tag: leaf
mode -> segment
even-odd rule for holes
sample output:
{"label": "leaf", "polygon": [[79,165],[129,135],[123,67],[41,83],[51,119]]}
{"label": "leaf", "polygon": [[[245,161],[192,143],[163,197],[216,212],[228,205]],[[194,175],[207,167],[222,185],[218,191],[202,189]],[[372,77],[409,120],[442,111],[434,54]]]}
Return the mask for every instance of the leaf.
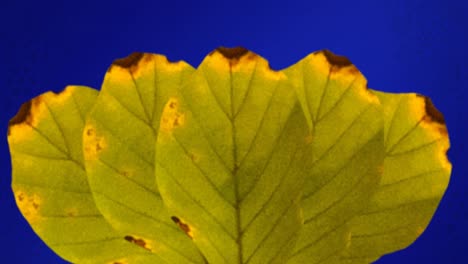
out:
{"label": "leaf", "polygon": [[59,94],[46,93],[23,105],[17,115],[10,121],[8,137],[13,165],[13,188],[18,206],[34,230],[55,252],[69,261],[81,263],[192,263],[196,264],[315,263],[327,264],[369,263],[388,253],[404,248],[413,242],[427,226],[448,184],[451,166],[446,156],[449,142],[444,119],[428,98],[414,94],[390,94],[368,90],[366,78],[347,59],[325,50],[313,53],[289,68],[279,71],[271,71],[266,60],[246,49],[221,47],[210,53],[196,70],[184,62],[170,62],[162,55],[137,53],[115,61],[106,74],[100,93],[84,87],[71,86]]}
{"label": "leaf", "polygon": [[84,125],[84,117],[96,98],[98,92],[87,87],[69,86],[59,94],[48,92],[39,96],[24,104],[9,124],[8,139],[12,162],[12,186],[19,209],[34,230],[48,246],[65,259],[74,263],[95,263],[99,262],[124,263],[128,261],[135,263],[154,263],[159,258],[149,255],[147,251],[126,241],[123,235],[116,232],[107,223],[95,206],[88,184],[84,168],[81,146],[81,132]]}
{"label": "leaf", "polygon": [[284,263],[289,255],[302,223],[299,201],[304,174],[301,170],[308,140],[308,130],[301,110],[296,101],[294,92],[283,73],[270,70],[266,61],[257,55],[242,48],[229,49],[219,48],[207,56],[192,76],[186,81],[179,94],[170,98],[166,105],[161,119],[160,132],[157,142],[156,169],[156,178],[163,200],[178,222],[184,225],[187,232],[210,263]]}
{"label": "leaf", "polygon": [[367,89],[365,79],[349,60],[325,50],[311,54],[296,64],[285,70],[290,82],[294,85],[299,101],[306,116],[311,131],[311,154],[308,161],[311,165],[306,168],[307,174],[303,190],[302,205],[304,217],[304,226],[289,263],[324,263],[337,254],[346,247],[349,234],[348,223],[351,218],[365,208],[366,203],[380,179],[384,152],[383,147],[383,124],[381,107],[378,98]]}
{"label": "leaf", "polygon": [[447,187],[452,166],[445,156],[450,144],[443,116],[433,105],[429,98],[416,94],[392,94],[375,91],[384,108],[385,131],[385,153],[384,172],[379,186],[366,211],[352,221],[352,233],[350,246],[343,254],[343,258],[349,263],[368,263],[377,259],[382,255],[405,248],[415,241],[427,227]]}
{"label": "leaf", "polygon": [[154,179],[154,153],[161,112],[168,98],[178,91],[182,79],[192,72],[193,68],[183,62],[171,63],[164,56],[151,54],[135,53],[124,59],[116,60],[109,69],[104,79],[102,88],[94,106],[88,116],[83,134],[84,152],[89,180],[98,208],[113,227],[130,236],[138,237],[149,251],[159,256],[167,263],[205,263],[204,259],[190,239],[173,221],[164,207]]}

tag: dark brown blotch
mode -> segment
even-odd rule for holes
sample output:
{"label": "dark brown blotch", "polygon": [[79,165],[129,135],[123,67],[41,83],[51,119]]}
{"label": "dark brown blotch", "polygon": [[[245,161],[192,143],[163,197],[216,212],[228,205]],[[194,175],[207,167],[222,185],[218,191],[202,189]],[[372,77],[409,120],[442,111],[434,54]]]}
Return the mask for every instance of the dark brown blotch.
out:
{"label": "dark brown blotch", "polygon": [[115,60],[112,65],[116,65],[125,68],[129,68],[133,66],[133,65],[137,65],[139,61],[143,58],[144,54],[145,53],[136,52],[132,52],[128,57]]}
{"label": "dark brown blotch", "polygon": [[32,103],[31,100],[27,102],[22,104],[16,115],[9,121],[9,126],[12,126],[16,124],[22,123],[28,120],[28,116],[30,115],[31,107]]}
{"label": "dark brown blotch", "polygon": [[443,125],[445,124],[445,120],[443,115],[434,105],[429,97],[419,94],[417,94],[418,97],[422,97],[424,99],[425,105],[425,109],[427,116],[428,117],[433,121]]}
{"label": "dark brown blotch", "polygon": [[191,239],[192,237],[190,233],[191,229],[190,229],[189,225],[181,221],[178,217],[174,216],[171,217],[171,218],[173,222],[177,224],[181,230],[182,229]]}
{"label": "dark brown blotch", "polygon": [[124,237],[125,240],[132,243],[136,244],[136,245],[141,247],[147,250],[151,250],[146,246],[146,242],[142,239],[141,238],[139,239],[129,235],[128,235]]}
{"label": "dark brown blotch", "polygon": [[249,52],[246,48],[240,47],[235,47],[231,48],[225,47],[220,47],[215,50],[217,51],[225,57],[226,59],[231,60],[237,60],[241,58],[241,57],[245,55]]}
{"label": "dark brown blotch", "polygon": [[99,152],[103,149],[100,143],[98,141],[95,146],[96,150],[96,152]]}
{"label": "dark brown blotch", "polygon": [[321,51],[320,51],[326,58],[330,65],[341,68],[342,67],[344,67],[352,65],[352,63],[347,57],[343,56],[337,55],[328,50],[323,50]]}
{"label": "dark brown blotch", "polygon": [[9,121],[8,126],[8,130],[7,134],[10,135],[10,127],[15,126],[13,125],[19,124],[24,122],[30,124],[31,124],[31,112],[32,100],[22,104],[20,108],[14,117]]}
{"label": "dark brown blotch", "polygon": [[169,104],[169,108],[174,109],[176,108],[177,104],[175,101],[171,101]]}

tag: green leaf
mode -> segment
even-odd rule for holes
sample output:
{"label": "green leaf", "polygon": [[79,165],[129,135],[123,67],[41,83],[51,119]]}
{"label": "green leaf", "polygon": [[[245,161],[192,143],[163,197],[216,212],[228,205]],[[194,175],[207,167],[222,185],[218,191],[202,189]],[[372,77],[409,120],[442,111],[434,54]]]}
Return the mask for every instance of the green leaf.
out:
{"label": "green leaf", "polygon": [[165,203],[178,222],[184,225],[185,229],[210,263],[285,263],[302,224],[299,202],[304,174],[302,170],[308,139],[308,130],[301,110],[296,101],[294,92],[283,73],[270,70],[266,61],[253,53],[241,48],[231,49],[219,48],[207,56],[193,75],[186,81],[179,94],[169,99],[163,112],[157,145],[156,166],[156,177],[160,191]]}
{"label": "green leaf", "polygon": [[19,209],[34,230],[48,246],[65,259],[74,263],[102,263],[106,262],[117,263],[153,263],[159,259],[137,246],[128,242],[107,223],[95,206],[88,184],[84,168],[81,146],[81,134],[84,124],[84,117],[96,98],[98,92],[87,87],[69,86],[59,94],[48,92],[39,96],[24,104],[9,124],[8,139],[12,161],[12,186]]}
{"label": "green leaf", "polygon": [[160,116],[166,101],[179,90],[180,82],[194,69],[183,62],[171,63],[162,55],[135,53],[124,59],[116,60],[111,66],[105,76],[102,88],[94,106],[88,116],[83,134],[84,150],[87,171],[91,188],[95,197],[97,206],[112,226],[121,232],[139,239],[144,248],[159,256],[167,263],[206,263],[203,257],[187,235],[173,222],[164,207],[154,179],[154,147],[158,132]]}
{"label": "green leaf", "polygon": [[451,170],[451,165],[446,156],[449,145],[449,141],[447,131],[443,117],[433,105],[429,98],[415,94],[389,94],[391,93],[375,92],[382,103],[384,111],[385,129],[385,154],[384,171],[380,184],[371,200],[368,208],[360,216],[353,219],[350,247],[343,253],[343,259],[350,263],[368,263],[377,259],[382,255],[405,248],[415,241],[427,227],[447,187]]}
{"label": "green leaf", "polygon": [[349,235],[348,223],[351,218],[365,208],[368,199],[379,182],[384,153],[383,146],[383,127],[382,112],[378,98],[367,89],[365,79],[349,60],[325,50],[311,54],[296,64],[285,70],[290,82],[294,85],[299,101],[306,116],[311,131],[311,154],[308,161],[307,174],[303,190],[302,205],[304,217],[304,226],[289,263],[324,263],[346,247]]}

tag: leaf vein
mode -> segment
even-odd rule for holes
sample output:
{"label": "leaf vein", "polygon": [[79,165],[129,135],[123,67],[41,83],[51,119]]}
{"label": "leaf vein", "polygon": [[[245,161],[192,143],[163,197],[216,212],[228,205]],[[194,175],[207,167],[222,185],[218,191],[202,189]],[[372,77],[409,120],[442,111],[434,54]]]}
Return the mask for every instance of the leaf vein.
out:
{"label": "leaf vein", "polygon": [[226,109],[224,109],[223,105],[222,105],[220,100],[217,95],[216,95],[212,89],[211,85],[208,80],[207,76],[204,69],[202,67],[201,69],[202,74],[203,72],[204,79],[208,87],[208,90],[212,95],[216,102],[219,107],[219,108],[224,114],[227,119],[232,122],[232,118],[228,113]]}
{"label": "leaf vein", "polygon": [[[241,229],[241,234],[242,234],[250,228],[250,226],[257,218],[266,208],[267,204],[269,204],[272,199],[274,196],[274,195],[283,183],[286,177],[281,177],[281,178],[280,182],[276,185],[274,189],[271,193],[268,198],[262,205],[262,206],[256,213],[248,223],[242,231]],[[289,173],[294,159],[298,151],[296,150],[293,155],[293,156],[288,163],[288,167],[285,173],[286,174],[288,174]]]}
{"label": "leaf vein", "polygon": [[355,77],[351,83],[350,81],[350,83],[346,89],[335,102],[329,110],[320,117],[317,121],[317,123],[318,123],[325,119],[329,114],[333,112],[333,111],[344,99],[347,94],[347,93],[351,91],[354,84],[357,79],[357,77]]}
{"label": "leaf vein", "polygon": [[[356,124],[357,120],[361,118],[367,110],[371,108],[371,106],[368,106],[359,114],[357,118],[353,120],[353,121],[344,131],[337,139],[335,142],[337,142],[341,140],[347,132],[349,132],[350,128]],[[355,152],[344,165],[344,166],[340,168],[336,174],[328,181],[319,187],[318,189],[321,189],[334,179],[334,177],[338,175],[353,159],[362,149],[364,147],[362,147]],[[312,167],[313,166],[323,159],[332,149],[338,147],[339,144],[333,144],[332,146],[328,148],[325,152],[323,152],[319,158],[312,163]],[[313,195],[316,192],[314,192],[305,194],[303,199],[306,199]],[[369,141],[364,144],[364,146],[369,143]]]}
{"label": "leaf vein", "polygon": [[107,167],[114,171],[116,175],[118,175],[122,178],[134,184],[145,191],[146,192],[152,195],[156,196],[160,198],[161,197],[159,193],[154,191],[150,189],[144,185],[131,178],[126,176],[120,171],[109,163],[105,161],[102,159],[98,159],[99,163],[100,162]]}
{"label": "leaf vein", "polygon": [[278,217],[272,227],[268,232],[257,245],[252,253],[247,259],[245,263],[249,263],[252,258],[258,251],[261,247],[264,242],[270,237],[273,232],[281,222],[281,220],[285,219],[286,216],[288,211],[296,204],[295,201],[295,199],[292,199],[291,202],[286,208],[282,213],[281,211],[280,217]]}
{"label": "leaf vein", "polygon": [[444,138],[439,138],[437,139],[432,141],[421,145],[411,149],[399,152],[395,152],[387,154],[386,156],[389,157],[395,157],[397,156],[409,154],[420,150],[433,145],[434,144],[442,140]]}
{"label": "leaf vein", "polygon": [[422,118],[417,122],[404,134],[399,138],[397,142],[392,145],[392,146],[388,148],[390,150],[386,151],[386,154],[391,155],[393,151],[397,148],[400,143],[401,145],[401,142],[410,135],[412,134],[412,132],[417,129],[419,125],[423,120],[423,118]]}
{"label": "leaf vein", "polygon": [[238,108],[237,112],[234,113],[233,117],[233,121],[237,119],[236,118],[241,111],[242,111],[245,104],[247,100],[246,100],[248,96],[249,96],[252,89],[252,85],[254,77],[257,71],[258,64],[258,60],[256,60],[253,73],[252,74],[249,80],[249,82],[247,86],[247,90],[245,95],[243,99]]}
{"label": "leaf vein", "polygon": [[399,97],[399,100],[391,118],[389,123],[388,130],[384,133],[386,136],[385,143],[384,141],[384,146],[388,146],[389,140],[391,137],[392,133],[392,128],[394,127],[394,123],[399,110],[401,107],[403,103],[403,97]]}
{"label": "leaf vein", "polygon": [[295,256],[301,254],[302,252],[315,245],[322,240],[328,236],[329,234],[334,232],[346,225],[348,223],[349,219],[346,219],[346,220],[340,223],[332,229],[328,230],[318,238],[312,242],[297,250],[292,256]]}
{"label": "leaf vein", "polygon": [[175,140],[180,147],[181,147],[185,154],[191,162],[199,171],[212,188],[217,194],[221,197],[232,207],[235,206],[226,199],[218,188],[208,176],[205,171],[203,171],[201,167],[195,162],[190,157],[189,153],[185,147],[183,145],[177,138],[174,134],[173,136],[174,140]]}
{"label": "leaf vein", "polygon": [[327,77],[325,84],[325,85],[323,88],[323,92],[322,92],[318,107],[317,112],[315,118],[316,121],[318,122],[322,108],[322,106],[324,99],[325,98],[327,93],[329,89],[329,85],[330,77],[332,71],[332,67],[335,67],[330,65]]}
{"label": "leaf vein", "polygon": [[279,134],[278,138],[275,142],[273,147],[269,154],[260,174],[257,174],[255,177],[254,182],[251,186],[246,192],[244,196],[240,201],[241,204],[244,199],[255,187],[258,182],[258,180],[264,173],[266,169],[270,163],[273,156],[279,146],[280,139],[282,138],[286,130],[287,125],[293,115],[293,111],[291,111]]}
{"label": "leaf vein", "polygon": [[204,206],[187,191],[179,181],[177,181],[177,177],[174,176],[161,162],[157,161],[158,165],[163,169],[165,170],[167,174],[177,185],[191,200],[211,217],[223,230],[231,239],[235,241],[236,239],[219,220]]}
{"label": "leaf vein", "polygon": [[149,124],[150,122],[150,118],[148,112],[148,111],[145,106],[143,101],[142,96],[140,92],[138,87],[137,82],[136,82],[132,72],[128,70],[129,75],[130,75],[135,88],[136,94],[138,95],[139,101],[142,107],[144,116],[146,117],[146,123]]}
{"label": "leaf vein", "polygon": [[270,98],[267,106],[263,112],[258,129],[256,129],[255,134],[252,140],[251,141],[246,153],[245,153],[243,157],[240,161],[239,164],[240,164],[239,167],[241,167],[244,161],[251,151],[260,133],[260,129],[261,131],[263,127],[263,125],[266,119],[267,113],[269,111],[273,104],[273,98],[274,98],[279,86],[279,81],[278,83],[277,81],[276,86]]}

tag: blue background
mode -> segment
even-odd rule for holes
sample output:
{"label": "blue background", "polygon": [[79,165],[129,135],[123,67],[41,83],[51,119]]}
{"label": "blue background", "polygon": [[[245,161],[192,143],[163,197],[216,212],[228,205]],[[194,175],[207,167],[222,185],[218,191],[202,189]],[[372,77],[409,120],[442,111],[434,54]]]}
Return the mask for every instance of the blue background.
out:
{"label": "blue background", "polygon": [[193,2],[171,1],[149,1],[145,3],[136,1],[104,3],[104,1],[49,3],[45,1],[21,1],[5,0],[0,5],[0,113],[1,117],[0,128],[4,135],[0,141],[1,168],[0,189],[1,222],[0,227],[1,263],[64,263],[33,232],[16,207],[10,187],[11,175],[10,158],[6,138],[8,120],[14,116],[20,105],[35,96],[49,90],[59,91],[69,84],[79,84],[99,88],[107,68],[114,59],[126,56],[133,51],[160,53],[167,55],[170,60],[185,60],[194,66],[198,65],[206,54],[218,46],[243,46],[267,58],[274,69],[287,67],[313,51],[325,48],[348,57],[368,79],[369,87],[384,91],[401,92],[417,92],[430,96],[435,104],[444,114],[448,125],[452,146],[448,156],[454,165],[450,185],[427,231],[408,249],[382,258],[378,263],[467,263],[462,260],[466,256],[468,231],[468,181],[466,177],[468,165],[465,154],[467,128],[468,40],[468,10],[466,1],[434,0],[410,1],[284,1],[277,3],[270,1]]}

